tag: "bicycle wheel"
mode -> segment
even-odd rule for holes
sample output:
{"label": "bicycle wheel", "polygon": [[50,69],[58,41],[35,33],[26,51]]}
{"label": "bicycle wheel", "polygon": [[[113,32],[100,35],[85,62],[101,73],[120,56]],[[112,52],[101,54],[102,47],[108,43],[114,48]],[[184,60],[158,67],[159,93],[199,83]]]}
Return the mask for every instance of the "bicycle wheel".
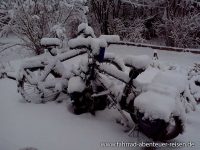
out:
{"label": "bicycle wheel", "polygon": [[170,140],[176,137],[184,131],[183,122],[180,118],[181,117],[172,115],[169,122],[165,122],[164,120],[160,119],[151,120],[149,119],[143,119],[144,115],[145,114],[141,113],[137,110],[137,112],[136,114],[132,113],[132,115],[130,112],[131,117],[134,122],[138,124],[139,130],[140,131],[146,135],[147,137],[151,138],[155,141],[163,141]]}
{"label": "bicycle wheel", "polygon": [[[93,114],[95,114],[95,111],[102,110],[104,110],[109,104],[109,102],[106,94],[96,96],[92,96],[93,94],[102,92],[106,90],[104,86],[98,81],[94,79],[95,80],[91,80],[89,79],[88,81],[83,80],[81,76],[82,75],[77,75],[77,76],[72,78],[69,80],[68,91],[72,101],[72,104],[74,111],[75,114],[80,115],[80,114],[89,112]],[[123,63],[122,63],[113,57],[105,57],[105,59],[99,64],[103,64],[107,66],[108,68],[113,67],[117,70],[123,71],[124,69]],[[80,91],[80,86],[82,85],[86,85],[86,82],[87,82],[87,86],[85,86],[85,88]],[[80,83],[81,84],[77,83],[80,79]],[[110,76],[108,75],[105,73],[106,76]],[[88,64],[86,63],[85,65],[87,66]],[[75,87],[75,85],[80,85]],[[104,75],[104,72],[100,72],[103,73]],[[74,88],[73,89],[73,90],[70,89]]]}
{"label": "bicycle wheel", "polygon": [[52,69],[45,77],[41,82],[37,82],[44,76],[45,72],[45,68],[49,67],[47,66],[40,66],[38,67],[30,67],[22,68],[20,71],[20,76],[18,79],[18,91],[22,96],[26,102],[40,103],[44,103],[48,101],[52,101],[55,100],[58,95],[59,95],[60,91],[56,90],[56,84],[61,76],[63,75],[57,72],[52,68]]}

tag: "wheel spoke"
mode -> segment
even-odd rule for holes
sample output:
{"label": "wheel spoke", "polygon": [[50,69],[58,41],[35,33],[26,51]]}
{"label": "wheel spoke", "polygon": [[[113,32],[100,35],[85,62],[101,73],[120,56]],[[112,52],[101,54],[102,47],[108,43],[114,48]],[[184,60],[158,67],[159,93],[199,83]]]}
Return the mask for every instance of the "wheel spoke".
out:
{"label": "wheel spoke", "polygon": [[[55,86],[50,87],[43,89],[45,90],[40,91],[40,90],[37,86],[37,84],[31,84],[36,82],[33,81],[37,81],[42,78],[45,74],[45,71],[41,69],[36,70],[32,71],[30,69],[26,69],[24,72],[24,77],[22,83],[19,88],[20,88],[21,95],[22,95],[27,102],[31,102],[35,101],[40,102],[53,101],[57,94],[59,94],[59,91],[54,91]],[[54,75],[50,73],[51,74],[48,74],[44,80],[44,83],[40,83],[43,85],[47,84],[45,83],[51,82],[56,79],[55,78]],[[43,97],[40,96],[42,96],[41,94],[43,93]]]}

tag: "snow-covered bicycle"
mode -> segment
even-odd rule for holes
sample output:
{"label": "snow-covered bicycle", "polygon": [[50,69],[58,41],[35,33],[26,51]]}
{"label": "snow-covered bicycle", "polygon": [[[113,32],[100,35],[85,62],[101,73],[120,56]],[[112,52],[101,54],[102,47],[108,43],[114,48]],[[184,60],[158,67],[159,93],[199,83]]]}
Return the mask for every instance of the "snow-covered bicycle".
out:
{"label": "snow-covered bicycle", "polygon": [[[92,39],[86,40],[81,38],[77,38],[72,41],[71,45],[75,46],[79,46],[83,45],[89,49],[88,58],[82,60],[77,68],[72,71],[76,73],[69,80],[67,89],[72,101],[73,112],[78,115],[88,112],[95,115],[95,111],[112,107],[118,110],[122,116],[125,127],[129,122],[124,112],[125,111],[129,113],[137,128],[148,137],[160,141],[173,139],[183,132],[184,128],[184,117],[185,111],[181,102],[181,96],[184,95],[185,89],[185,79],[181,77],[181,75],[169,72],[161,72],[157,74],[153,83],[148,86],[142,86],[136,79],[141,73],[149,69],[152,70],[152,68],[149,68],[150,60],[148,56],[129,57],[123,60],[130,69],[130,73],[128,74],[119,70],[114,67],[109,66],[101,62],[103,58],[104,49],[106,45],[101,40]],[[116,80],[122,81],[125,85],[116,84]]]}
{"label": "snow-covered bicycle", "polygon": [[[77,56],[83,55],[88,53],[88,49],[84,47],[70,47],[73,49],[61,54],[57,53],[60,40],[56,38],[43,38],[41,41],[41,45],[48,51],[50,55],[45,54],[34,59],[26,61],[22,64],[18,74],[17,80],[18,84],[18,91],[23,97],[27,102],[42,103],[49,101],[56,100],[59,102],[60,100],[59,96],[63,93],[67,93],[68,80],[73,74],[70,69],[66,68],[62,63]],[[111,64],[120,70],[123,70],[123,63],[119,61],[115,55],[111,54],[105,54],[105,56],[101,63]],[[95,37],[94,33],[91,27],[90,27],[83,24],[79,26],[79,38],[81,37],[85,39],[85,40],[89,40],[90,38]]]}
{"label": "snow-covered bicycle", "polygon": [[[69,41],[70,48],[77,49],[59,55],[47,57],[47,59],[42,58],[30,61],[22,65],[18,78],[18,89],[26,101],[30,102],[34,101],[39,103],[59,99],[59,97],[62,92],[69,94],[71,98],[73,109],[75,114],[81,114],[87,112],[94,114],[98,110],[102,110],[108,107],[112,107],[117,109],[123,117],[124,126],[128,126],[129,122],[124,112],[125,111],[129,113],[137,128],[147,136],[155,140],[160,140],[160,141],[172,139],[174,138],[183,132],[184,122],[184,110],[180,100],[181,95],[184,95],[184,80],[181,76],[169,73],[161,73],[155,78],[156,80],[149,86],[144,86],[135,79],[142,73],[147,70],[150,60],[147,56],[133,57],[125,58],[123,62],[114,55],[105,53],[105,49],[107,46],[107,42],[106,37],[109,41],[109,36],[102,38],[98,38],[91,36],[87,36],[88,32],[91,35],[92,30],[88,26],[83,25],[78,29],[86,35],[81,34],[78,37]],[[66,69],[62,62],[83,53],[87,53],[86,58],[83,58],[78,66],[74,67],[69,71],[66,71]],[[124,72],[124,63],[130,68],[129,74]],[[168,77],[169,84],[165,82]],[[119,84],[118,80],[125,84]],[[176,81],[176,85],[172,84]]]}

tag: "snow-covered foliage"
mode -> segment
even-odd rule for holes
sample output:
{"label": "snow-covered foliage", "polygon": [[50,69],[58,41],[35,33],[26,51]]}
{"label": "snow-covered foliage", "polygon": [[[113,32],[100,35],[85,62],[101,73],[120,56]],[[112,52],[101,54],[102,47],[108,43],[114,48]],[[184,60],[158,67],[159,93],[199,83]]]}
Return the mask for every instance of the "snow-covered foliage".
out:
{"label": "snow-covered foliage", "polygon": [[200,6],[198,1],[190,0],[95,0],[97,1],[91,0],[89,2],[90,14],[89,23],[91,23],[95,30],[95,32],[100,32],[100,34],[116,34],[121,36],[122,40],[126,40],[136,42],[140,42],[150,43],[155,41],[156,43],[164,45],[180,47],[187,47],[196,48],[200,46],[199,40],[200,36],[199,31],[199,10]]}
{"label": "snow-covered foliage", "polygon": [[191,67],[188,74],[189,86],[189,90],[192,95],[197,102],[198,104],[200,101],[200,63],[195,63],[194,66]]}
{"label": "snow-covered foliage", "polygon": [[164,24],[161,24],[158,29],[158,35],[162,36],[165,40],[166,38],[166,45],[169,46],[179,47],[188,48],[188,47],[193,48],[198,48],[200,44],[199,41],[200,37],[199,36],[199,29],[200,29],[199,25],[195,23],[195,21],[194,16],[183,16],[185,17],[178,18],[178,17],[171,19],[169,19],[165,20]]}
{"label": "snow-covered foliage", "polygon": [[51,0],[47,1],[39,0],[36,1],[32,0],[27,0],[23,1],[12,1],[13,6],[11,9],[13,13],[12,17],[9,22],[9,23],[4,26],[4,28],[8,28],[24,41],[27,46],[35,50],[36,53],[38,54],[42,53],[42,49],[40,43],[41,38],[46,37],[55,37],[59,38],[63,40],[66,37],[71,37],[75,29],[72,29],[77,27],[75,24],[82,22],[87,22],[85,14],[85,2],[77,0],[76,1],[72,0],[56,0],[58,1]]}
{"label": "snow-covered foliage", "polygon": [[54,25],[51,29],[50,32],[53,33],[55,33],[55,35],[52,35],[56,37],[57,37],[62,40],[66,39],[67,38],[65,32],[66,34],[66,30],[64,26],[65,25],[60,24],[56,24],[58,25]]}
{"label": "snow-covered foliage", "polygon": [[193,111],[197,110],[196,109],[196,106],[197,104],[194,98],[190,92],[189,89],[189,87],[187,86],[184,91],[185,92],[181,93],[181,98],[180,96],[181,102],[183,105],[185,109],[186,114],[187,113]]}
{"label": "snow-covered foliage", "polygon": [[194,76],[200,76],[200,62],[196,63],[194,63],[194,64],[190,69],[188,75],[189,80]]}
{"label": "snow-covered foliage", "polygon": [[181,103],[181,107],[183,106],[186,112],[194,111],[196,108],[196,104],[195,100],[190,92],[189,87],[189,83],[187,79],[187,75],[179,70],[175,69],[169,69],[169,67],[162,65],[162,67],[153,67],[152,69],[152,66],[148,67],[143,73],[136,78],[135,85],[143,91],[151,91],[172,97]]}
{"label": "snow-covered foliage", "polygon": [[[178,86],[180,87],[176,88],[180,90],[176,92],[179,93],[179,98],[184,107],[186,112],[188,112],[196,110],[196,102],[198,98],[198,94],[195,94],[197,92],[196,88],[194,88],[194,86],[198,86],[194,83],[198,83],[191,79],[193,76],[198,74],[198,65],[196,64],[194,68],[189,71],[188,76],[186,73],[185,69],[176,64],[172,64],[168,62],[162,62],[158,59],[154,59],[154,57],[153,56],[153,61],[151,65],[150,69],[148,67],[147,71],[148,73],[148,69],[150,73],[150,77],[147,78],[147,79],[151,78],[149,82],[154,82],[154,80],[152,80],[152,74],[153,76],[158,72],[163,72],[163,75],[159,77],[157,76],[156,75],[155,79],[158,80],[161,84],[164,80],[166,85],[171,84],[172,87],[176,87]],[[140,77],[138,81],[143,83],[145,80],[143,82],[144,76]],[[169,94],[174,93],[172,92],[177,90],[173,89],[167,93]],[[159,79],[161,77],[163,78],[160,82]],[[178,74],[182,74],[182,78],[180,75]],[[154,86],[157,87],[159,87],[159,85]],[[152,70],[151,67],[155,68]],[[194,93],[195,95],[195,97],[194,98]],[[171,77],[171,78],[168,77],[172,76]],[[185,85],[185,86],[183,85],[184,83]],[[182,88],[182,89],[180,88],[181,86]],[[145,74],[146,70],[144,73]]]}
{"label": "snow-covered foliage", "polygon": [[130,20],[131,21],[123,22],[123,20],[117,18],[117,19],[112,20],[109,27],[111,34],[119,34],[120,37],[124,40],[134,42],[140,43],[144,43],[146,41],[144,37],[143,38],[143,34],[146,29],[144,25],[144,21],[142,19],[138,19],[134,20],[134,22]]}
{"label": "snow-covered foliage", "polygon": [[190,81],[189,79],[189,88],[191,93],[194,97],[194,98],[199,104],[200,100],[200,76],[194,76],[193,79],[192,77]]}
{"label": "snow-covered foliage", "polygon": [[6,35],[11,31],[10,26],[13,22],[13,19],[12,19],[14,16],[15,15],[14,12],[13,8],[15,8],[15,2],[12,0],[3,0],[1,1],[0,2],[0,23],[1,21],[0,26],[0,37]]}

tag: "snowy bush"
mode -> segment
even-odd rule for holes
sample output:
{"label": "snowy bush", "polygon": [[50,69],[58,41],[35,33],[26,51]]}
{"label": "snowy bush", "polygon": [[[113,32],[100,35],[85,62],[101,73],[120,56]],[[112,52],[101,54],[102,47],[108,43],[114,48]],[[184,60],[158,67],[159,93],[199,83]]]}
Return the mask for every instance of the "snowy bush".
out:
{"label": "snowy bush", "polygon": [[15,7],[15,2],[12,0],[1,0],[0,3],[0,23],[1,21],[0,26],[0,37],[4,35],[5,36],[7,36],[8,33],[12,31],[11,30],[10,25],[15,21],[11,18],[13,18],[14,14],[13,8]]}
{"label": "snowy bush", "polygon": [[[94,28],[96,35],[105,34],[117,34],[124,40],[149,43],[160,41],[159,44],[165,44],[169,46],[198,48],[200,44],[200,30],[199,32],[200,24],[200,19],[199,11],[200,7],[199,2],[192,0],[161,0],[157,1],[153,0],[130,0],[128,1],[114,0],[51,0],[47,1],[39,0],[0,0],[0,25],[1,35],[5,35],[9,32],[16,32],[20,38],[23,34],[23,40],[27,43],[27,45],[33,49],[39,49],[36,51],[41,51],[37,40],[42,37],[57,37],[63,40],[64,39],[69,37],[71,38],[76,36],[76,29],[80,22],[85,22],[87,14],[89,24]],[[86,13],[90,10],[90,13]]]}
{"label": "snowy bush", "polygon": [[[164,80],[167,84],[172,83],[174,83],[175,84],[171,87],[176,87],[178,86],[178,82],[184,84],[184,83],[186,84],[182,86],[183,88],[178,92],[176,93],[179,93],[179,100],[182,104],[186,112],[188,113],[188,112],[196,110],[196,99],[195,97],[199,96],[198,92],[196,87],[195,90],[192,91],[191,85],[194,87],[194,81],[190,80],[188,81],[186,75],[178,76],[176,77],[175,75],[174,77],[170,79],[169,77],[174,74],[174,75],[183,73],[182,71],[183,68],[176,64],[172,64],[167,62],[163,62],[158,59],[155,59],[155,57],[153,57],[153,60],[150,66],[154,69],[158,70],[158,71],[164,75],[160,76],[164,78],[159,82],[164,82]],[[172,90],[172,91],[167,94],[169,95],[175,91],[176,90]],[[155,80],[159,80],[159,77],[157,76],[156,75]],[[159,89],[160,88],[157,84],[157,86],[154,86]],[[167,89],[166,87],[165,91],[165,93]],[[170,74],[168,73],[171,72]],[[193,73],[188,73],[191,74]],[[182,77],[182,82],[181,80]],[[191,70],[190,72],[192,72]],[[200,93],[200,90],[199,91]],[[196,92],[196,95],[195,94]]]}
{"label": "snowy bush", "polygon": [[188,74],[189,80],[194,76],[200,76],[200,61],[199,63],[195,63],[190,69]]}
{"label": "snowy bush", "polygon": [[145,30],[144,20],[140,19],[137,19],[133,21],[129,21],[129,20],[125,22],[123,20],[119,19],[114,19],[110,24],[109,29],[112,34],[117,34],[115,33],[119,34],[122,39],[125,40],[129,41],[134,42],[144,43],[145,41],[145,39],[143,35],[146,29]]}
{"label": "snowy bush", "polygon": [[[194,48],[198,48],[200,44],[199,40],[200,38],[198,34],[199,34],[199,31],[200,27],[195,24],[194,25],[193,19],[188,16],[184,16],[186,17],[179,18],[175,18],[172,20],[167,19],[163,25],[160,25],[160,29],[165,31],[160,31],[163,32],[163,36],[165,40],[165,42],[167,46],[171,46],[187,48],[189,47]],[[157,33],[160,34],[162,33]]]}
{"label": "snowy bush", "polygon": [[193,77],[190,81],[189,86],[190,92],[193,96],[195,100],[199,103],[200,101],[200,76],[197,76]]}
{"label": "snowy bush", "polygon": [[96,33],[99,32],[99,34],[117,34],[125,40],[136,42],[148,42],[150,43],[159,41],[159,44],[168,45],[168,46],[185,47],[197,48],[200,43],[200,34],[199,30],[200,22],[199,15],[200,3],[196,1],[192,0],[136,0],[128,0],[124,1],[118,0],[89,0],[89,6],[90,10],[89,17],[89,21],[94,28]]}
{"label": "snowy bush", "polygon": [[200,63],[195,63],[193,67],[192,66],[188,74],[189,84],[189,90],[195,100],[199,103],[200,101]]}
{"label": "snowy bush", "polygon": [[[10,20],[7,24],[3,26],[3,29],[9,29],[13,32],[20,38],[23,40],[26,46],[34,50],[37,55],[43,52],[42,48],[40,44],[40,39],[44,37],[56,37],[62,39],[62,40],[71,35],[71,31],[72,27],[70,26],[74,21],[81,22],[86,22],[86,15],[85,17],[86,10],[85,1],[63,0],[56,0],[58,1],[50,0],[46,1],[40,0],[15,0],[17,1],[12,0],[13,6],[9,11],[10,13]],[[2,30],[2,34],[6,32],[6,30]]]}

